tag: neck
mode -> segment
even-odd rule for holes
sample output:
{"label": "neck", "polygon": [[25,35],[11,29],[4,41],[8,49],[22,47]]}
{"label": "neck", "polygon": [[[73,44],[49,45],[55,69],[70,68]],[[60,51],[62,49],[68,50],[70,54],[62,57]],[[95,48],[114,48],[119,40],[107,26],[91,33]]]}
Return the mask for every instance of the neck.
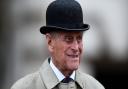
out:
{"label": "neck", "polygon": [[70,76],[73,72],[74,71],[64,70],[59,69],[61,72],[65,77]]}
{"label": "neck", "polygon": [[54,64],[65,77],[70,76],[73,72],[75,70],[70,70],[66,69],[60,65],[57,65],[60,63],[56,63],[53,58],[52,60],[53,64]]}

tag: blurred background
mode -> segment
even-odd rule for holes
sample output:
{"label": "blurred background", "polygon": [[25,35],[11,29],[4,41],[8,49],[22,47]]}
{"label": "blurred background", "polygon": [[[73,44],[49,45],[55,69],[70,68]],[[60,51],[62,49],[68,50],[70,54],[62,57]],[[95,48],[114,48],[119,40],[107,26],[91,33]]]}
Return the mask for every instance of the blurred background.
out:
{"label": "blurred background", "polygon": [[[85,32],[83,41],[84,43],[84,51],[80,69],[85,72],[93,76],[98,80],[104,85],[106,89],[128,89],[127,83],[128,79],[128,23],[128,0],[76,0],[79,1],[83,9],[84,18],[84,22],[90,24],[91,27],[90,30]],[[16,81],[27,74],[38,70],[42,63],[49,55],[45,41],[45,36],[39,33],[39,28],[45,24],[45,15],[46,9],[50,2],[54,0],[1,0],[0,3],[0,89],[9,89],[12,85]]]}

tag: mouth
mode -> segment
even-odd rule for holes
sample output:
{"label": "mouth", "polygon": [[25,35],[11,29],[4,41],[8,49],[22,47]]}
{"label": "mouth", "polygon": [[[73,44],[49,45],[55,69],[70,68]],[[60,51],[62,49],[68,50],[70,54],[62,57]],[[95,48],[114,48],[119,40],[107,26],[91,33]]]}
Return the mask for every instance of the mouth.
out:
{"label": "mouth", "polygon": [[68,57],[73,58],[79,58],[79,55],[76,55],[72,54],[74,55],[67,54]]}

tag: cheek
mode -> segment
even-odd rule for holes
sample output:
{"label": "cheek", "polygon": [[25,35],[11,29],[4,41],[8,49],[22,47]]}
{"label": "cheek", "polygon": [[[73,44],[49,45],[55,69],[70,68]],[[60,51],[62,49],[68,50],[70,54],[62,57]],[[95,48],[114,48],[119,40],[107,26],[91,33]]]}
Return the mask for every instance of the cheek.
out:
{"label": "cheek", "polygon": [[56,54],[59,58],[64,57],[65,51],[66,47],[65,49],[66,46],[62,45],[64,44],[58,43],[55,48],[55,50]]}
{"label": "cheek", "polygon": [[84,52],[83,51],[83,44],[80,44],[79,47],[80,53]]}

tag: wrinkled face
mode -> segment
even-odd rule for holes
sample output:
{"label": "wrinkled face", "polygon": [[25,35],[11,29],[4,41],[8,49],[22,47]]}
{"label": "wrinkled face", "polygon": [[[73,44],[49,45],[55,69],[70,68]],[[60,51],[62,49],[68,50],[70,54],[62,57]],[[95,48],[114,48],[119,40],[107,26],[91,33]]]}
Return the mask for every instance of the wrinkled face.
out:
{"label": "wrinkled face", "polygon": [[53,58],[53,62],[57,68],[58,68],[62,71],[72,71],[77,69],[80,63],[80,60],[82,52],[83,46],[82,42],[83,32],[59,32],[57,36],[54,36],[54,37],[49,34],[46,35],[47,41],[48,41],[49,51],[50,51]]}

